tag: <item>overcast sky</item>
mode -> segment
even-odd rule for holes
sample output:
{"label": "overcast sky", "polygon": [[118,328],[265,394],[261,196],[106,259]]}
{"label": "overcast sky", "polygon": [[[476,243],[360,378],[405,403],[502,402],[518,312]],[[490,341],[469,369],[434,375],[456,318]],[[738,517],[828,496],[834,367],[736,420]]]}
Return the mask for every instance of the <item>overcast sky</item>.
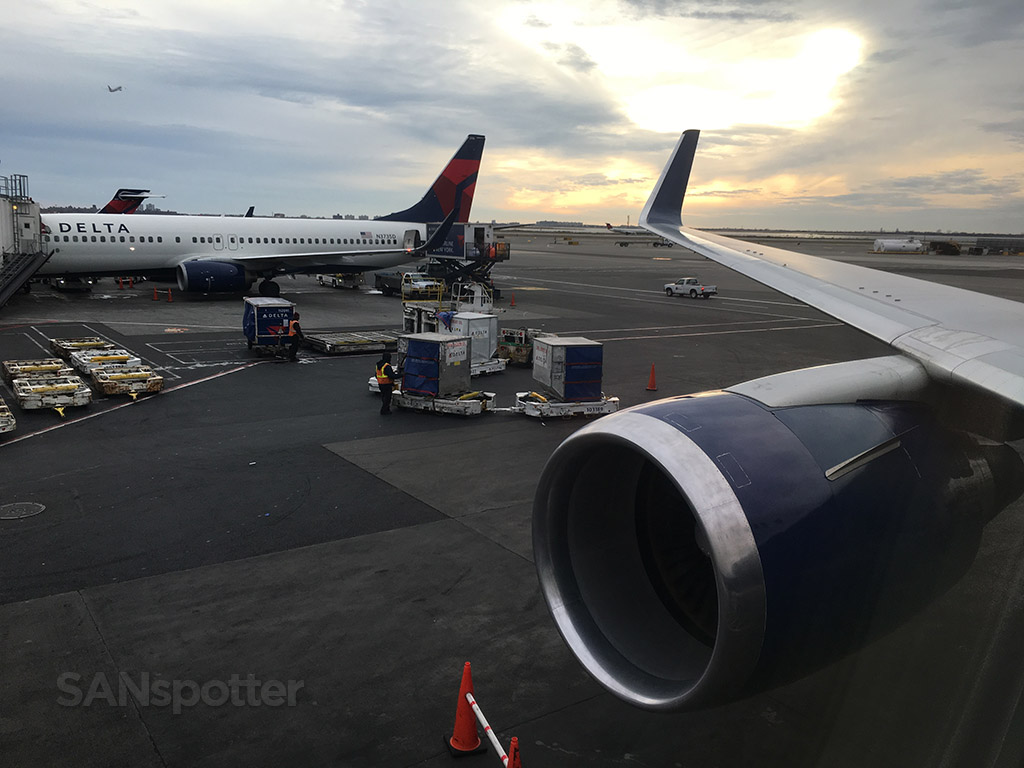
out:
{"label": "overcast sky", "polygon": [[167,196],[160,206],[184,212],[240,213],[253,204],[258,214],[386,214],[416,201],[468,133],[488,136],[473,211],[474,220],[634,222],[682,129],[703,130],[683,219],[690,225],[833,229],[923,229],[1024,232],[1024,4],[1019,0],[740,0],[736,2],[647,0],[369,2],[146,0],[36,0],[20,4],[0,30],[3,106],[0,110],[0,174],[27,173],[33,197],[43,204],[103,205],[118,186],[144,186]]}

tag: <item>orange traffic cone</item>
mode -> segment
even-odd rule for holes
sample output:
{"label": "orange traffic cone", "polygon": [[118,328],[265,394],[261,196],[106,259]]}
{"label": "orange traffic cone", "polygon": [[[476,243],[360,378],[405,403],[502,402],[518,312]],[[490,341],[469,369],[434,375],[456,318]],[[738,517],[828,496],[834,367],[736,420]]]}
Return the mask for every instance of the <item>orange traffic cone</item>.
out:
{"label": "orange traffic cone", "polygon": [[647,391],[656,391],[657,389],[656,381],[655,376],[655,365],[652,363],[649,380],[649,382],[646,388]]}
{"label": "orange traffic cone", "polygon": [[168,288],[167,293],[167,299],[168,303],[173,301],[172,296],[171,290],[172,289]]}
{"label": "orange traffic cone", "polygon": [[157,301],[159,300],[157,288],[154,285],[153,291],[153,295],[152,299],[153,301]]}
{"label": "orange traffic cone", "polygon": [[467,661],[464,666],[452,736],[444,740],[452,756],[463,756],[486,751],[486,746],[482,744],[477,728],[476,719],[471,706],[466,697],[466,693],[473,693],[470,662]]}
{"label": "orange traffic cone", "polygon": [[514,307],[516,306],[514,293],[512,293],[511,296],[510,307]]}
{"label": "orange traffic cone", "polygon": [[522,768],[518,739],[517,737],[513,737],[512,736],[508,753],[508,760],[506,764],[508,768]]}
{"label": "orange traffic cone", "polygon": [[123,278],[119,276],[118,280],[119,284],[119,290],[123,290],[124,289],[123,282]]}

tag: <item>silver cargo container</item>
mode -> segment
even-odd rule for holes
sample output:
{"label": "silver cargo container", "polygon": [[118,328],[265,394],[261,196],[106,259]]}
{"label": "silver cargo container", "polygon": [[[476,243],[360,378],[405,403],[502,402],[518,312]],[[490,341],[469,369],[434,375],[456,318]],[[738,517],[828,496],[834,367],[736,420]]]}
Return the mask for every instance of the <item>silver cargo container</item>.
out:
{"label": "silver cargo container", "polygon": [[470,337],[471,341],[471,363],[475,364],[484,363],[493,357],[497,349],[497,315],[472,312],[458,312],[452,318],[450,331],[443,331],[454,335]]}
{"label": "silver cargo container", "polygon": [[564,402],[584,402],[601,400],[602,395],[602,376],[603,348],[601,343],[581,337],[542,336],[533,339],[533,378]]}

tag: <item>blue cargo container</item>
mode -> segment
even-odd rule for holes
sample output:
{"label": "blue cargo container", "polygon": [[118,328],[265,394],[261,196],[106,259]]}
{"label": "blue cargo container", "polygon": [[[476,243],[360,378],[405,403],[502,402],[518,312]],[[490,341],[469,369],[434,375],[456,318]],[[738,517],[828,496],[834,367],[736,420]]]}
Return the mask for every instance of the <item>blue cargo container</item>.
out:
{"label": "blue cargo container", "polygon": [[403,367],[402,392],[431,397],[441,397],[464,394],[470,390],[471,363],[469,358],[470,338],[436,333],[418,333],[403,336],[405,351]]}
{"label": "blue cargo container", "polygon": [[542,336],[533,340],[533,377],[564,402],[586,402],[602,400],[602,382],[603,344],[581,337]]}
{"label": "blue cargo container", "polygon": [[290,322],[293,316],[294,303],[285,299],[268,297],[245,297],[244,302],[244,311],[242,323],[243,331],[250,350],[255,346],[279,346],[283,336],[287,335]]}

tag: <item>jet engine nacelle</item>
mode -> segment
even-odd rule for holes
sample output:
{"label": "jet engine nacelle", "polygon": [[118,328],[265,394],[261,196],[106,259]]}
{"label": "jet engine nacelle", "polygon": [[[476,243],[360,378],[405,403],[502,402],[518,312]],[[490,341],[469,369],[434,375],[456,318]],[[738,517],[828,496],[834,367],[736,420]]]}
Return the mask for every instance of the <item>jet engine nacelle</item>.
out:
{"label": "jet engine nacelle", "polygon": [[693,708],[726,701],[799,677],[853,650],[891,628],[956,581],[974,559],[983,524],[1021,492],[1022,464],[1014,449],[942,427],[928,407],[908,402],[862,402],[771,407],[736,392],[712,392],[658,401],[610,415],[576,432],[555,451],[541,476],[534,507],[534,551],[542,590],[564,640],[594,678],[625,701],[652,710]]}
{"label": "jet engine nacelle", "polygon": [[179,263],[177,270],[177,280],[180,291],[211,292],[242,292],[247,290],[253,281],[247,277],[245,269],[233,263],[208,260],[195,260]]}

